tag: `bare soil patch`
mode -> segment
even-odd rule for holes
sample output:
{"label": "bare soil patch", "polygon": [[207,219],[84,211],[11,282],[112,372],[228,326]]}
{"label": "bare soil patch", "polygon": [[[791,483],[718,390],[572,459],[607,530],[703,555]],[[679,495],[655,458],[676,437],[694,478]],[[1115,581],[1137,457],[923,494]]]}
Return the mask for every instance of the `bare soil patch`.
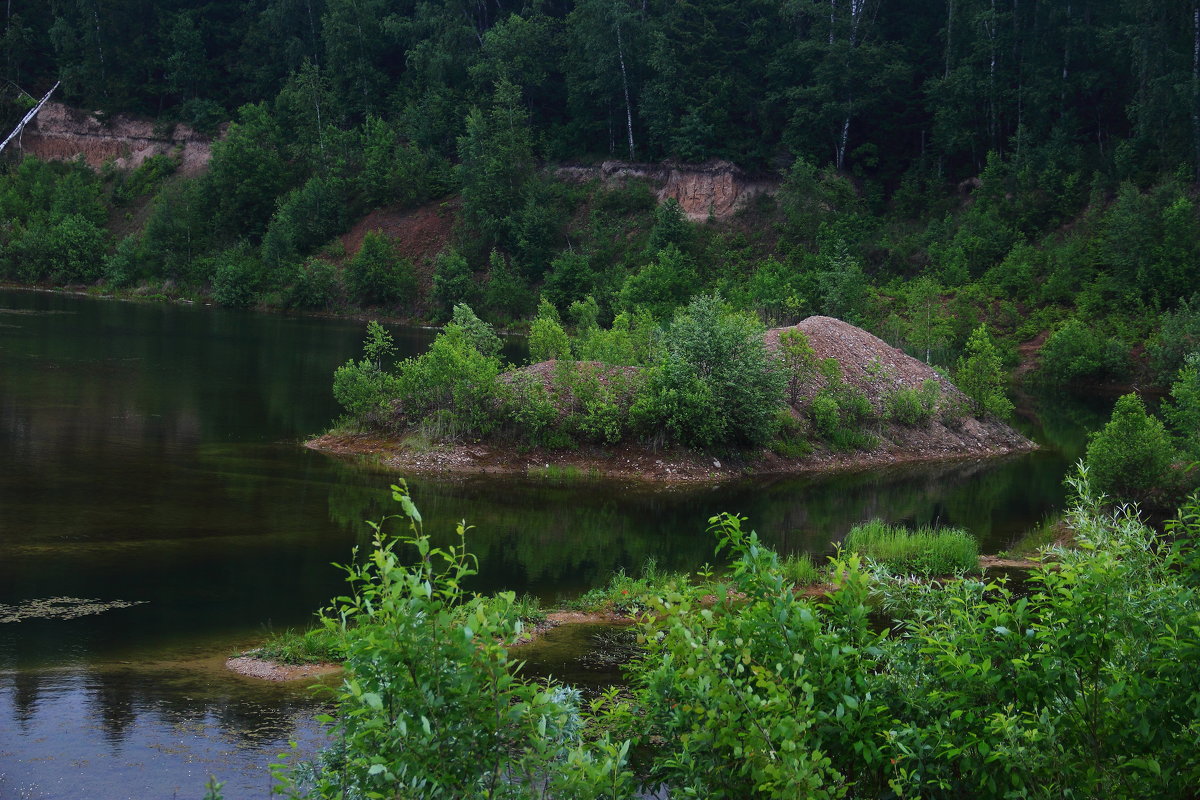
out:
{"label": "bare soil patch", "polygon": [[317,677],[335,673],[342,669],[341,665],[329,663],[290,665],[264,659],[255,658],[252,654],[228,658],[225,663],[228,669],[243,676],[276,682],[284,682]]}

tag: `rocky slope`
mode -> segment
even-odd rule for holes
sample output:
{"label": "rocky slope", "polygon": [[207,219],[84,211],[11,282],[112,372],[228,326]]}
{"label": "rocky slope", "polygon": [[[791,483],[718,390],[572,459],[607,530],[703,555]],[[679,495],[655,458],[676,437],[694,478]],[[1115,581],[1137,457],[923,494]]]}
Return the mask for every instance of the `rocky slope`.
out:
{"label": "rocky slope", "polygon": [[[791,329],[804,333],[817,359],[835,358],[840,366],[842,380],[865,395],[876,413],[882,420],[873,432],[880,440],[875,454],[895,454],[900,461],[911,457],[926,458],[994,455],[1034,449],[1035,445],[1004,422],[992,419],[977,419],[962,412],[970,406],[967,397],[945,377],[927,365],[860,328],[832,317],[812,316],[789,328],[772,329],[765,334],[768,347],[777,351],[781,334]],[[888,398],[899,389],[918,390],[928,380],[936,381],[940,388],[938,411],[926,424],[909,426],[886,421]],[[801,382],[794,410],[798,415],[829,381],[816,372]]]}

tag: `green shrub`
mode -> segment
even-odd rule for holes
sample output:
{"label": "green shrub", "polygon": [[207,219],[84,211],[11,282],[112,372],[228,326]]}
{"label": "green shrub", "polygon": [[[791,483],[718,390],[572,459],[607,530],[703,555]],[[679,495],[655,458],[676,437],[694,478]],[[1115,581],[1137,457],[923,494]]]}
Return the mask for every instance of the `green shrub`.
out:
{"label": "green shrub", "polygon": [[879,520],[874,520],[855,527],[846,535],[842,547],[847,552],[854,553],[899,572],[913,572],[924,575],[944,575],[978,570],[979,547],[975,538],[961,529],[921,527],[912,532],[900,526],[888,525]]}
{"label": "green shrub", "polygon": [[358,252],[346,266],[345,281],[350,294],[356,301],[365,305],[391,305],[408,303],[415,299],[416,287],[415,269],[408,259],[398,257],[392,244],[382,234],[371,230],[366,235]]}
{"label": "green shrub", "polygon": [[628,310],[644,305],[656,318],[663,319],[670,317],[674,310],[688,302],[699,288],[699,281],[693,260],[672,243],[657,253],[652,260],[626,279],[619,293],[619,303]]}
{"label": "green shrub", "polygon": [[976,414],[989,416],[999,419],[1006,419],[1011,416],[1013,406],[1005,394],[1006,376],[994,344],[985,326],[981,325],[969,337],[963,354],[958,361],[958,367],[955,373],[955,383],[972,402]]}
{"label": "green shrub", "polygon": [[658,369],[652,371],[635,403],[643,425],[663,427],[673,439],[692,446],[729,445],[760,445],[772,440],[778,408],[782,405],[785,376],[766,348],[761,325],[754,316],[731,311],[717,295],[699,297],[677,314],[663,336],[661,344],[664,354]]}
{"label": "green shrub", "polygon": [[529,337],[530,359],[534,363],[558,359],[569,359],[571,355],[570,341],[560,322],[556,309],[546,301],[542,300],[536,317],[531,326]]}
{"label": "green shrub", "polygon": [[429,800],[472,797],[506,797],[522,800],[539,796],[601,798],[592,786],[605,786],[614,799],[632,796],[632,777],[625,763],[628,745],[613,746],[607,738],[583,743],[580,694],[575,690],[523,680],[507,648],[522,633],[521,610],[512,591],[488,598],[468,593],[462,585],[476,573],[476,560],[465,552],[465,524],[458,524],[456,541],[438,548],[422,530],[421,517],[403,486],[392,489],[407,518],[407,529],[392,535],[388,519],[373,526],[375,534],[368,556],[345,568],[351,589],[323,614],[322,624],[345,642],[345,678],[335,694],[337,716],[329,747],[313,762],[291,770],[280,790],[283,795],[313,797],[408,797]]}
{"label": "green shrub", "polygon": [[1184,365],[1179,371],[1170,391],[1170,399],[1163,403],[1163,413],[1175,436],[1181,450],[1192,460],[1200,460],[1200,353],[1191,353],[1185,358]]}
{"label": "green shrub", "polygon": [[915,426],[928,424],[936,413],[941,395],[941,385],[934,379],[926,379],[919,389],[900,388],[887,395],[886,412],[889,419],[902,425]]}
{"label": "green shrub", "polygon": [[500,421],[500,398],[497,380],[500,369],[499,359],[482,353],[476,348],[474,335],[452,322],[436,338],[427,352],[398,364],[396,372],[396,414],[408,427],[417,424],[430,413],[441,411],[453,415],[457,428],[467,433],[483,435],[493,431]]}
{"label": "green shrub", "polygon": [[380,426],[386,422],[389,402],[400,392],[400,385],[396,377],[384,368],[384,359],[390,359],[394,354],[393,338],[379,323],[372,321],[368,325],[363,347],[363,356],[359,361],[350,360],[335,370],[333,382],[333,395],[354,423],[365,426]]}
{"label": "green shrub", "polygon": [[1151,361],[1159,382],[1164,385],[1173,378],[1183,366],[1185,358],[1190,353],[1200,351],[1200,293],[1196,293],[1189,300],[1182,300],[1175,310],[1162,315],[1158,334],[1149,344],[1148,349]]}
{"label": "green shrub", "polygon": [[1118,499],[1144,500],[1155,492],[1170,488],[1170,466],[1176,455],[1169,436],[1161,422],[1147,414],[1141,399],[1137,394],[1130,393],[1118,399],[1110,420],[1103,429],[1090,435],[1086,455],[1086,461],[1089,478],[1096,489]]}
{"label": "green shrub", "polygon": [[231,307],[247,307],[255,304],[262,281],[262,266],[249,245],[243,243],[220,253],[212,258],[212,298],[219,304]]}
{"label": "green shrub", "polygon": [[503,346],[501,341],[490,324],[478,318],[470,306],[461,303],[454,306],[450,322],[462,329],[475,349],[485,356],[490,357],[499,357]]}
{"label": "green shrub", "polygon": [[288,307],[302,309],[327,309],[336,299],[338,286],[336,268],[328,262],[320,259],[309,259],[295,267],[291,281],[285,293],[285,302]]}
{"label": "green shrub", "polygon": [[473,273],[465,257],[453,249],[439,253],[435,260],[431,293],[432,300],[444,315],[448,315],[453,308],[461,304],[468,304],[476,302],[480,295]]}
{"label": "green shrub", "polygon": [[1071,319],[1051,335],[1039,351],[1041,362],[1039,369],[1039,379],[1054,385],[1066,385],[1083,382],[1095,382],[1115,380],[1124,376],[1128,371],[1126,350],[1116,339],[1099,337],[1092,328],[1077,319]]}

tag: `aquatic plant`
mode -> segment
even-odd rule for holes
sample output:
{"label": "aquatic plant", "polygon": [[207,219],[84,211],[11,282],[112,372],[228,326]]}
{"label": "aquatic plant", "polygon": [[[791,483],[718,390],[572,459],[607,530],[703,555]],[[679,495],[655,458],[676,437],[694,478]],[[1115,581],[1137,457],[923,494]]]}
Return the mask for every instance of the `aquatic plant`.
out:
{"label": "aquatic plant", "polygon": [[86,616],[104,613],[111,610],[131,607],[147,603],[149,601],[139,601],[86,599],[69,597],[52,597],[27,600],[19,604],[11,605],[0,604],[0,623],[11,623],[34,619],[73,619]]}

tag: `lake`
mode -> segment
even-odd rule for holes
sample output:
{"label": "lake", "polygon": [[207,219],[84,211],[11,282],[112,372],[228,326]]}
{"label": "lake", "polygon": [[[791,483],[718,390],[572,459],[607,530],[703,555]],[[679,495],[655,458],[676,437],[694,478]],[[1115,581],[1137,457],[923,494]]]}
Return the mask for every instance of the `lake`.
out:
{"label": "lake", "polygon": [[[210,773],[225,781],[228,800],[269,796],[269,765],[294,742],[310,753],[322,736],[312,718],[323,702],[304,687],[267,685],[227,673],[223,659],[275,630],[302,625],[345,584],[334,566],[371,539],[363,522],[392,512],[388,485],[403,476],[383,474],[304,449],[301,441],[325,428],[338,411],[329,390],[333,368],[358,354],[365,324],[355,321],[120,301],[0,289],[0,798],[199,798]],[[933,464],[841,475],[668,489],[526,479],[409,480],[429,532],[447,540],[460,518],[475,526],[467,541],[481,562],[475,589],[529,591],[550,604],[604,582],[615,569],[636,570],[650,557],[667,569],[693,569],[715,558],[705,520],[720,510],[742,513],[766,542],[785,552],[825,553],[854,523],[875,517],[897,522],[961,525],[980,537],[985,551],[995,551],[1063,506],[1062,475],[1082,451],[1085,430],[1102,424],[1106,407],[1058,401],[1033,405],[1019,425],[1047,449],[1001,461]],[[432,340],[432,330],[392,329],[402,354],[418,353]],[[519,359],[520,341],[505,352]],[[538,669],[556,671],[550,656]]]}

